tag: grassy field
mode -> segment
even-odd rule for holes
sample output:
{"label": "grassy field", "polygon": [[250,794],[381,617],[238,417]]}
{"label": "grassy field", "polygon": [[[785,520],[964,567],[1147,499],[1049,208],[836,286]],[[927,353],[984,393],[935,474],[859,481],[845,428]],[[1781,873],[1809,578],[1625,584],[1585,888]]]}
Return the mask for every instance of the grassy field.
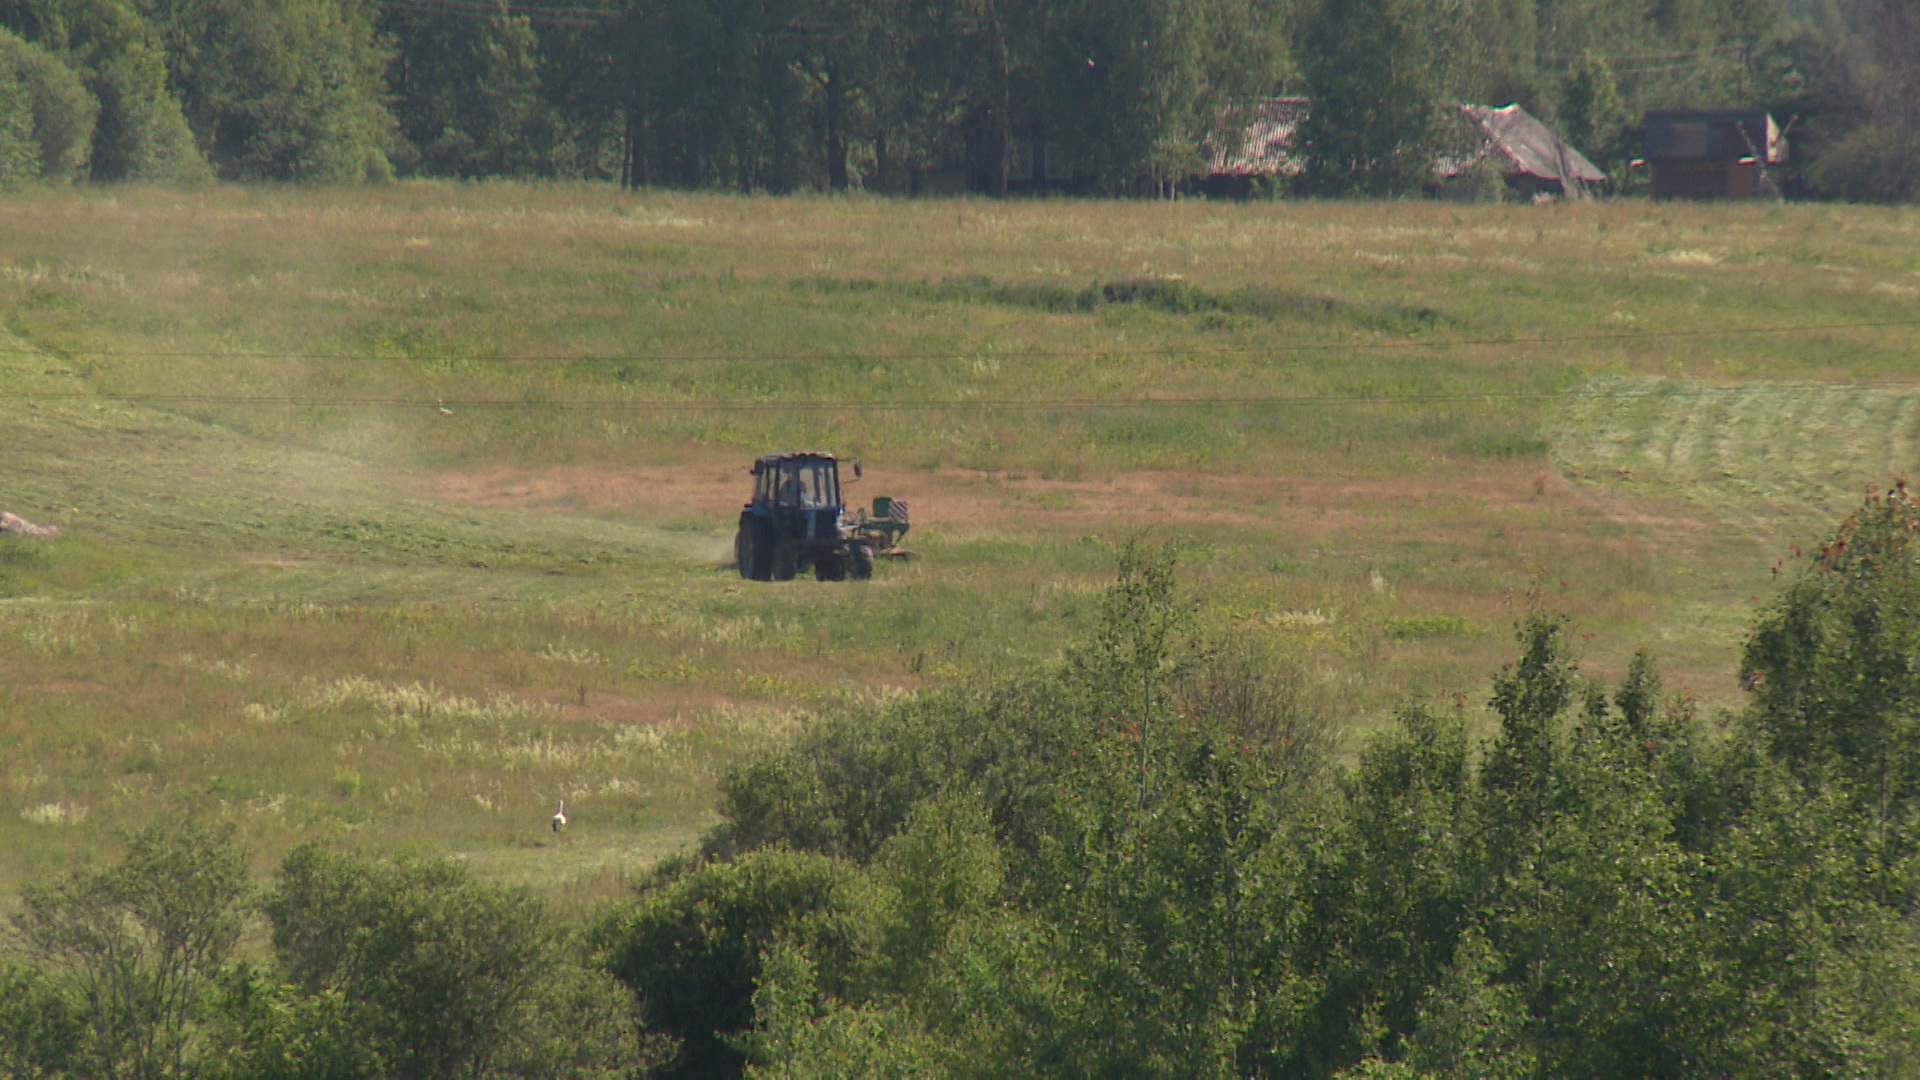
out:
{"label": "grassy field", "polygon": [[[588,904],[706,827],[715,778],[743,752],[788,737],[812,716],[1051,657],[1085,629],[1118,542],[1134,535],[1176,543],[1207,633],[1255,641],[1302,662],[1356,732],[1410,700],[1483,693],[1528,605],[1570,613],[1590,672],[1614,676],[1641,643],[1709,710],[1738,705],[1732,674],[1744,625],[1782,562],[1859,496],[1920,466],[1920,211],[1809,206],[1104,203],[730,198],[553,186],[407,184],[381,188],[25,191],[0,200],[0,507],[65,530],[57,542],[0,540],[0,896],[61,867],[111,857],[121,828],[189,809],[236,819],[263,864],[311,836],[387,851],[457,851],[484,873]],[[913,505],[918,563],[886,565],[870,585],[744,585],[724,564],[751,457],[784,446],[833,448],[869,466],[855,496],[896,495]],[[575,826],[555,840],[545,822],[563,796]]]}

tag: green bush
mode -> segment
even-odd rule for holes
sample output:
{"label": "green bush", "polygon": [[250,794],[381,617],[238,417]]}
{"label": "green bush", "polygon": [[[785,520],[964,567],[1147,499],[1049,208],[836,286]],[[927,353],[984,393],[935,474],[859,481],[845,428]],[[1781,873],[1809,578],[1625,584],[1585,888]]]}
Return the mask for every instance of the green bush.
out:
{"label": "green bush", "polygon": [[819,992],[814,966],[803,950],[786,941],[772,947],[762,962],[762,974],[752,1001],[759,1026],[751,1037],[742,1040],[752,1063],[745,1075],[757,1080],[889,1080],[905,1077],[927,1080],[955,1072],[945,1067],[947,1055],[929,1032],[904,1010],[836,1005]]}
{"label": "green bush", "polygon": [[75,1052],[86,1032],[86,1016],[60,985],[36,968],[0,961],[0,1075],[26,1080],[66,1075],[75,1062]]}
{"label": "green bush", "polygon": [[1822,151],[1809,168],[1809,177],[1819,192],[1845,200],[1867,202],[1908,202],[1920,197],[1920,131],[1893,121],[1867,125],[1841,137]]}
{"label": "green bush", "polygon": [[1761,615],[1747,643],[1740,674],[1754,697],[1745,725],[1769,755],[1809,785],[1838,784],[1879,820],[1895,820],[1920,802],[1920,566],[1915,557],[1920,551],[1920,502],[1900,491],[1868,499],[1807,562],[1805,568]]}
{"label": "green bush", "polygon": [[681,1044],[667,1076],[704,1077],[738,1076],[748,1059],[737,1041],[755,1026],[754,997],[766,951],[785,941],[801,948],[820,965],[825,990],[844,994],[855,967],[867,949],[873,932],[868,884],[856,868],[838,859],[771,848],[747,854],[735,862],[703,865],[651,890],[631,909],[612,917],[600,930],[610,970],[646,1001],[650,1018]]}
{"label": "green bush", "polygon": [[388,1074],[381,1047],[366,1037],[380,1022],[373,1007],[333,988],[310,994],[279,981],[271,970],[243,963],[224,977],[217,1016],[210,1039],[216,1050],[204,1071],[208,1080],[383,1080]]}
{"label": "green bush", "polygon": [[[830,726],[736,775],[714,851],[753,860],[801,858],[760,844],[793,842],[835,854],[809,864],[837,885],[779,906],[785,921],[700,917],[698,904],[667,904],[684,926],[727,927],[731,1045],[758,1076],[1317,1076],[1651,1076],[1900,1075],[1911,1069],[1920,1021],[1920,943],[1899,929],[1916,911],[1907,721],[1919,651],[1903,620],[1920,608],[1920,579],[1904,539],[1920,531],[1908,503],[1873,502],[1761,624],[1749,657],[1758,676],[1754,712],[1731,743],[1715,737],[1679,698],[1662,703],[1653,661],[1641,652],[1615,692],[1580,676],[1558,619],[1531,617],[1519,627],[1520,660],[1493,680],[1498,732],[1483,745],[1469,738],[1463,716],[1412,711],[1366,747],[1336,786],[1261,748],[1250,715],[1288,714],[1253,689],[1211,690],[1264,667],[1192,652],[1161,565],[1136,559],[1107,598],[1102,622],[1067,664],[990,688],[931,694],[879,716]],[[832,913],[851,929],[823,954],[794,913]],[[659,939],[630,957],[710,955]],[[853,895],[869,906],[863,919],[846,914]]]}
{"label": "green bush", "polygon": [[[1202,649],[1183,639],[1184,609],[1172,593],[1172,552],[1129,550],[1094,633],[1067,664],[990,687],[931,695],[868,719],[830,725],[802,745],[745,769],[728,782],[730,824],[715,837],[718,855],[789,842],[853,857],[840,872],[865,881],[873,916],[851,967],[842,949],[819,964],[818,1005],[804,1024],[766,1037],[792,1054],[762,1061],[769,1075],[827,1075],[840,1063],[855,1073],[879,1067],[849,1056],[849,1031],[882,1032],[899,1046],[948,1048],[930,1058],[916,1049],[915,1068],[926,1075],[1054,1075],[1069,1060],[1085,1075],[1213,1075],[1228,1072],[1242,1044],[1294,1030],[1300,983],[1288,952],[1299,907],[1287,820],[1302,811],[1328,747],[1323,720],[1295,678],[1243,654]],[[744,939],[732,934],[734,956],[765,958],[780,935],[769,928]],[[734,1024],[773,1022],[746,1012],[745,977],[734,978]],[[677,955],[681,949],[658,942],[629,955]],[[708,928],[728,921],[689,914],[682,919]],[[797,856],[768,847],[748,858]]]}
{"label": "green bush", "polygon": [[632,1001],[603,976],[567,962],[563,940],[539,903],[521,891],[476,884],[453,862],[384,864],[307,846],[290,853],[265,907],[272,924],[274,949],[290,989],[277,991],[313,1017],[285,1033],[274,1025],[278,1010],[259,1011],[262,1020],[242,1022],[236,1055],[261,1046],[270,1066],[290,1037],[317,1031],[343,1061],[378,1060],[382,1077],[405,1078],[520,1075],[523,1067],[548,1076],[616,1076],[642,1063]]}
{"label": "green bush", "polygon": [[180,1074],[193,1031],[193,1018],[240,936],[240,902],[246,890],[244,859],[228,828],[210,828],[188,822],[157,825],[133,836],[125,861],[105,870],[77,872],[48,885],[30,885],[23,891],[22,910],[12,921],[23,950],[77,1007],[79,1035],[67,1047],[78,1075],[154,1077]]}
{"label": "green bush", "polygon": [[50,53],[0,27],[0,184],[29,178],[61,183],[75,179],[86,167],[88,149],[98,112],[98,103],[86,89],[78,74]]}

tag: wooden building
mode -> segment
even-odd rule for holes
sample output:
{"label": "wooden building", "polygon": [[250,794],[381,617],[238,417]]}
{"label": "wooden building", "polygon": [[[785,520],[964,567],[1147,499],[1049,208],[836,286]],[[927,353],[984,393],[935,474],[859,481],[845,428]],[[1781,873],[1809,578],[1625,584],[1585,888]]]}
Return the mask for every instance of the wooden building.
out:
{"label": "wooden building", "polygon": [[1779,194],[1771,172],[1786,164],[1788,146],[1782,130],[1764,109],[1729,110],[1659,110],[1646,112],[1643,125],[1644,155],[1652,170],[1652,194],[1657,198],[1740,199]]}

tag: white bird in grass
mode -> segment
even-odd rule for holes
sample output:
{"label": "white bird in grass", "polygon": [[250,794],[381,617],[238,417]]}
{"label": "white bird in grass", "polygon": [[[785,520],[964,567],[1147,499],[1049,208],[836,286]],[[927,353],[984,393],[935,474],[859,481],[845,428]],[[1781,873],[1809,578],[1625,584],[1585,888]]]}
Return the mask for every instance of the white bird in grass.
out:
{"label": "white bird in grass", "polygon": [[564,799],[559,801],[559,808],[551,820],[551,826],[552,830],[555,834],[559,834],[567,825],[567,819],[564,813]]}

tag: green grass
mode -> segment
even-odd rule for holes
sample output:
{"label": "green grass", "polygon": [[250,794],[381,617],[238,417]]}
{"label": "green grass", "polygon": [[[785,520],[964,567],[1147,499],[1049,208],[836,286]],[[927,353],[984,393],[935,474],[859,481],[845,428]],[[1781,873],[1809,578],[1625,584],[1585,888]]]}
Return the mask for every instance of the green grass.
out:
{"label": "green grass", "polygon": [[[1744,625],[1790,548],[1920,462],[1920,391],[1907,385],[1920,303],[1920,212],[1826,206],[1259,204],[742,199],[559,186],[408,184],[382,188],[24,191],[0,206],[0,507],[66,530],[57,542],[0,540],[0,888],[113,853],[117,829],[191,808],[237,820],[263,863],[310,836],[386,850],[453,849],[487,874],[589,899],[697,835],[710,819],[714,779],[742,754],[788,736],[810,716],[1054,656],[1088,626],[1116,543],[1135,535],[1175,542],[1208,635],[1257,638],[1300,660],[1361,732],[1410,699],[1483,694],[1517,613],[1538,605],[1569,612],[1590,670],[1615,677],[1642,642],[1707,709],[1738,706],[1732,674]],[[893,493],[914,506],[916,563],[887,563],[869,586],[745,586],[723,564],[749,458],[779,446],[825,446],[865,459],[861,497]],[[562,796],[575,826],[556,840],[545,821]]]}

